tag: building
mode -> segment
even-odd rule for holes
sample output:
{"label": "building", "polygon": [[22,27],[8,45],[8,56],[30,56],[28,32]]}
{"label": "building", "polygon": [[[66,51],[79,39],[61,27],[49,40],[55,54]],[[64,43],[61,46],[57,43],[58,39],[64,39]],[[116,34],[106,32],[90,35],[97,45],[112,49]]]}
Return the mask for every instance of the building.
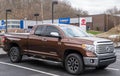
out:
{"label": "building", "polygon": [[87,23],[87,26],[90,26],[91,30],[103,31],[107,31],[114,27],[115,26],[119,25],[120,23],[120,17],[119,16],[115,16],[103,14],[99,14],[101,15],[93,15],[89,16],[92,17],[92,23]]}
{"label": "building", "polygon": [[[100,14],[98,15],[94,15],[82,16],[79,18],[70,18],[70,24],[72,24],[78,26],[79,26],[80,22],[80,18],[85,18],[86,20],[86,26],[90,28],[89,29],[93,30],[102,31],[107,31],[113,27],[119,24],[120,24],[120,16],[116,15],[112,16],[113,15]],[[36,21],[38,22],[31,20],[20,20],[12,19],[8,19],[8,28],[16,28],[27,29],[31,29],[34,25],[38,24],[47,23],[52,23],[52,20],[44,20],[43,22],[41,21]],[[6,24],[5,20],[1,20],[0,22],[1,26],[0,24],[0,29],[5,29]],[[59,23],[59,19],[55,19],[54,22],[55,23]]]}
{"label": "building", "polygon": [[[8,19],[7,21],[7,25],[8,29],[14,28],[27,29],[32,28],[35,24],[36,26],[36,21],[28,20],[20,20],[12,19]],[[6,20],[0,20],[0,29],[5,29],[6,27]],[[38,24],[41,24],[41,21],[38,21]]]}
{"label": "building", "polygon": [[[8,19],[7,24],[8,22],[8,26],[6,27],[11,28],[19,28],[23,29],[24,27],[23,20],[18,20],[12,19]],[[6,21],[5,20],[1,20],[0,23],[1,24],[0,29],[5,29],[6,25]]]}

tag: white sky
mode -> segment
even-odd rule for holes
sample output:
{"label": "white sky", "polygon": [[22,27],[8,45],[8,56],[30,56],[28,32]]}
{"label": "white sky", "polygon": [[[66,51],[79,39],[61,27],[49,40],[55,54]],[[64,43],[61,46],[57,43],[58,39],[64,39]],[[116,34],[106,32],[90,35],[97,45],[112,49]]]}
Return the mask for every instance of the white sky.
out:
{"label": "white sky", "polygon": [[120,9],[120,0],[68,0],[71,4],[73,7],[82,9],[88,11],[89,14],[98,14],[102,13],[106,10],[110,8],[113,8],[115,6]]}

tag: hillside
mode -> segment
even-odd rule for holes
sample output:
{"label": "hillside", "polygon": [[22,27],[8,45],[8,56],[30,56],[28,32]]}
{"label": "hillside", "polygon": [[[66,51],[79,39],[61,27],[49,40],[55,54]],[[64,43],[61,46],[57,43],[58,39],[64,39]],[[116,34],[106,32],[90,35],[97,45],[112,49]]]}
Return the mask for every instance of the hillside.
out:
{"label": "hillside", "polygon": [[[13,12],[9,13],[8,18],[19,19],[23,19],[27,18],[28,19],[35,20],[34,14],[37,13],[41,14],[40,15],[38,19],[40,20],[42,19],[41,6],[41,2],[43,5],[43,19],[51,19],[52,4],[52,0],[0,0],[0,19],[5,19],[5,10],[7,9],[11,9],[12,11]],[[53,7],[55,7],[54,16],[55,18],[66,17],[77,17],[76,14],[79,13],[81,15],[87,15],[87,12],[79,9],[79,10],[76,9],[71,7],[70,2],[69,4],[69,0],[64,0],[66,1],[60,2],[56,5]]]}
{"label": "hillside", "polygon": [[99,34],[98,34],[95,36],[107,38],[111,35],[120,35],[120,25],[114,27],[113,28],[106,32]]}

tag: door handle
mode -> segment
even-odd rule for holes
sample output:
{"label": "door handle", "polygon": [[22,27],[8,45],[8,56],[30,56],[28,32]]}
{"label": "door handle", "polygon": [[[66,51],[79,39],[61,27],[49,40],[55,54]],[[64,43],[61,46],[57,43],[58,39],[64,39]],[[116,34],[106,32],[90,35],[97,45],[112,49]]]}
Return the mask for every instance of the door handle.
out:
{"label": "door handle", "polygon": [[47,39],[46,38],[42,38],[42,41],[47,41]]}

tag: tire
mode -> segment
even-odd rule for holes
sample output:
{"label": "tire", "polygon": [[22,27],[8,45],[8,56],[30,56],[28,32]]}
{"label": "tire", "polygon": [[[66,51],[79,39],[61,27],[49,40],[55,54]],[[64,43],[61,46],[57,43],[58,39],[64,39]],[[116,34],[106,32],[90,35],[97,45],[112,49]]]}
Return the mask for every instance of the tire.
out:
{"label": "tire", "polygon": [[106,66],[100,66],[95,68],[98,70],[102,70],[106,68],[107,67],[108,67],[108,65]]}
{"label": "tire", "polygon": [[79,54],[73,53],[74,54],[69,54],[65,59],[64,65],[65,63],[65,69],[70,73],[76,75],[80,74],[84,72],[84,66],[82,58]]}
{"label": "tire", "polygon": [[16,63],[20,62],[22,59],[22,55],[21,55],[19,47],[11,47],[9,53],[9,57],[11,61],[11,62]]}

